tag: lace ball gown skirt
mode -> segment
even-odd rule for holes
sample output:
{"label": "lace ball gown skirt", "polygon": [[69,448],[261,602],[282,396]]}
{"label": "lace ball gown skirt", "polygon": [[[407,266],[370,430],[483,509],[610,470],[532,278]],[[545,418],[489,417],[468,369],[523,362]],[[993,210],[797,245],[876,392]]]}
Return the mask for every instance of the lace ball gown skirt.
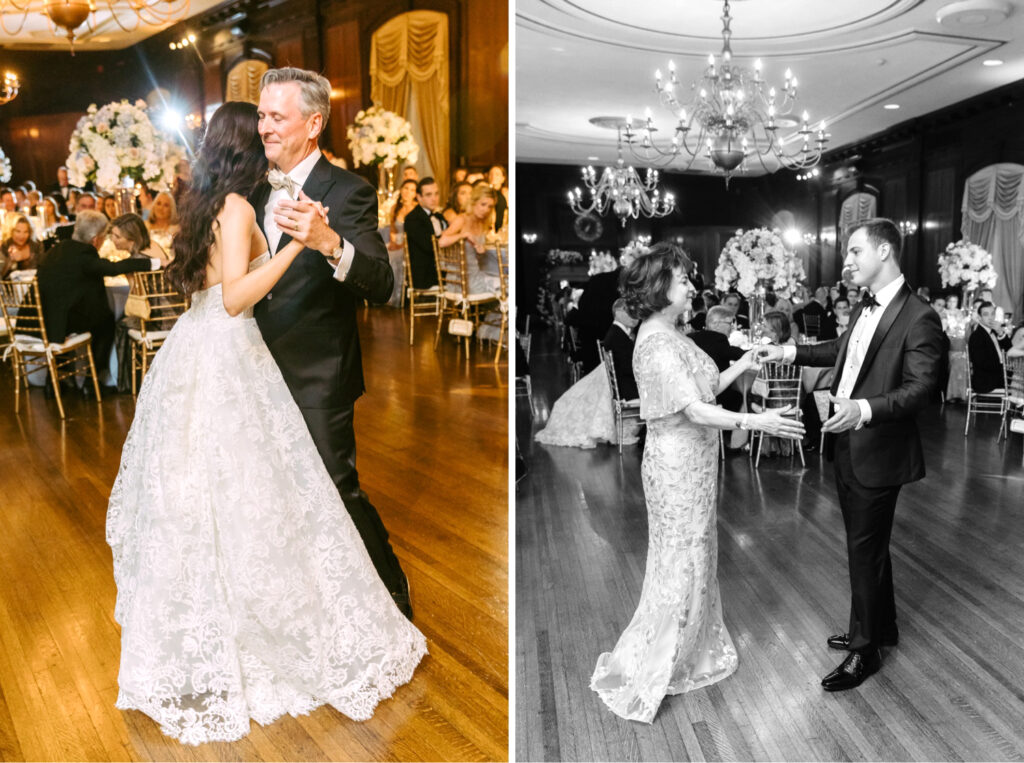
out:
{"label": "lace ball gown skirt", "polygon": [[[617,443],[617,432],[610,386],[604,365],[599,365],[566,391],[554,404],[545,427],[535,434],[535,440],[543,444],[588,449],[595,448],[599,442]],[[638,440],[639,423],[633,419],[624,422],[623,444],[632,444]]]}
{"label": "lace ball gown skirt", "polygon": [[191,308],[176,324],[144,380],[109,506],[107,528],[118,592],[115,616],[123,630],[117,707],[140,710],[158,721],[165,733],[187,743],[236,740],[249,732],[251,719],[266,725],[285,713],[299,716],[327,703],[357,721],[370,718],[377,704],[409,679],[426,650],[424,637],[398,610],[377,574],[251,314],[231,318],[224,310],[218,286],[196,294]]}

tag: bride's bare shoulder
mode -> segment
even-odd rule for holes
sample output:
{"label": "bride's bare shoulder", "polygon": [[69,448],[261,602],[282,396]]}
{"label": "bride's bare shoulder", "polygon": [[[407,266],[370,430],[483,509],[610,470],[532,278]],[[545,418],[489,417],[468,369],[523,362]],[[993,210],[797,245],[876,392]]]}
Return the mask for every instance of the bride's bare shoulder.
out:
{"label": "bride's bare shoulder", "polygon": [[226,195],[222,214],[249,216],[255,217],[255,210],[245,197],[237,193],[232,192]]}

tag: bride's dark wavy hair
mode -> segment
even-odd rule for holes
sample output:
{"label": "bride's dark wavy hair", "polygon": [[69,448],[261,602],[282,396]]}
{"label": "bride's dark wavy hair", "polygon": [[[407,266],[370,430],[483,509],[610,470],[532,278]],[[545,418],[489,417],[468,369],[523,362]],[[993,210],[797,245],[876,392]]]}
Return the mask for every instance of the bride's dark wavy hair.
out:
{"label": "bride's dark wavy hair", "polygon": [[257,106],[244,102],[228,102],[221,106],[212,116],[193,168],[192,184],[184,196],[179,209],[180,228],[173,241],[174,260],[166,269],[167,278],[184,294],[194,293],[203,287],[209,258],[209,248],[214,242],[214,223],[229,193],[237,193],[247,197],[265,175],[268,165],[258,130]]}

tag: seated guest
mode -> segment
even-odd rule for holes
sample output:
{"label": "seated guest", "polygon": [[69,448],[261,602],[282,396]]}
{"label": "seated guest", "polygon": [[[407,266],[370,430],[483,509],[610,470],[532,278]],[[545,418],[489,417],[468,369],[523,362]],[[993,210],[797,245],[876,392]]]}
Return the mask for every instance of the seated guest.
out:
{"label": "seated guest", "polygon": [[416,180],[409,179],[402,182],[399,188],[398,197],[393,207],[390,222],[389,249],[400,249],[402,245],[400,233],[404,234],[404,224],[406,216],[418,206],[417,197],[417,190],[418,184]]}
{"label": "seated guest", "polygon": [[837,337],[842,335],[848,329],[851,311],[851,307],[848,298],[841,296],[835,300],[833,306]]}
{"label": "seated guest", "polygon": [[775,310],[765,313],[763,319],[765,336],[769,338],[772,344],[783,345],[791,345],[795,344],[795,340],[792,334],[792,328],[791,323],[788,317],[784,312]]}
{"label": "seated guest", "polygon": [[404,223],[408,246],[412,284],[417,289],[425,289],[437,285],[438,281],[434,250],[434,240],[439,237],[447,226],[444,217],[436,211],[440,198],[439,188],[433,177],[425,177],[417,185],[417,206],[406,215]]}
{"label": "seated guest", "polygon": [[38,268],[38,281],[44,309],[44,318],[49,341],[61,343],[71,334],[87,332],[92,333],[92,350],[97,367],[105,367],[111,351],[115,329],[114,316],[108,303],[103,277],[160,268],[165,264],[162,260],[128,259],[115,263],[100,258],[97,248],[103,244],[108,223],[104,215],[94,210],[82,210],[76,220],[71,240],[60,242],[45,253]]}
{"label": "seated guest", "polygon": [[72,187],[69,183],[68,176],[68,171],[66,166],[60,166],[57,170],[57,181],[49,190],[50,194],[60,196],[65,202],[68,200]]}
{"label": "seated guest", "polygon": [[147,226],[140,216],[133,213],[117,216],[111,221],[109,228],[109,237],[116,250],[129,253],[131,257],[150,260],[155,259],[168,260],[172,259],[172,254],[151,238]]}
{"label": "seated guest", "polygon": [[[808,336],[812,336],[824,340],[836,338],[836,332],[835,321],[829,316],[826,304],[829,297],[829,290],[823,286],[819,286],[815,291],[813,297],[804,305],[793,313],[793,318],[800,332]],[[815,332],[813,325],[809,331],[805,317],[817,318],[818,328]]]}
{"label": "seated guest", "polygon": [[852,309],[857,307],[861,299],[861,293],[859,289],[855,287],[847,288],[846,296],[850,303]]}
{"label": "seated guest", "polygon": [[39,259],[43,252],[43,247],[41,243],[33,238],[31,224],[25,216],[18,216],[12,226],[10,236],[0,244],[0,279],[6,279],[12,271],[21,270],[28,270],[37,268]]}
{"label": "seated guest", "polygon": [[101,211],[107,216],[108,220],[112,220],[120,215],[119,206],[116,197],[112,195],[107,195],[102,197],[102,207]]}
{"label": "seated guest", "polygon": [[76,215],[86,210],[95,211],[98,205],[96,196],[91,192],[87,191],[83,191],[79,193],[76,203],[75,211]]}
{"label": "seated guest", "polygon": [[471,184],[465,181],[461,181],[454,184],[449,201],[443,212],[446,221],[449,224],[459,215],[467,212],[472,193],[473,188]]}
{"label": "seated guest", "polygon": [[743,309],[742,304],[742,298],[740,294],[736,292],[730,292],[722,298],[722,305],[732,311],[734,317],[738,327],[745,330],[750,328],[749,318]]}
{"label": "seated guest", "polygon": [[451,184],[453,187],[458,184],[466,181],[468,173],[468,169],[460,166],[454,170]]}
{"label": "seated guest", "polygon": [[632,367],[632,359],[635,340],[635,331],[638,321],[627,313],[624,299],[618,298],[613,305],[614,320],[603,340],[603,345],[612,355],[620,397],[627,400],[637,399],[639,395]]}
{"label": "seated guest", "polygon": [[489,169],[487,175],[487,180],[491,186],[497,193],[496,199],[495,216],[495,231],[500,230],[505,224],[508,207],[508,198],[509,190],[507,184],[507,176],[504,168],[500,165],[492,165]]}
{"label": "seated guest", "polygon": [[[744,355],[743,350],[730,344],[728,338],[735,326],[735,316],[731,309],[723,305],[710,307],[706,315],[706,329],[695,331],[688,337],[714,361],[720,372],[726,370],[731,363]],[[731,411],[739,411],[742,405],[743,395],[731,384],[721,391],[716,399],[719,405]]]}
{"label": "seated guest", "polygon": [[151,239],[158,241],[167,252],[171,250],[173,238],[179,230],[177,208],[172,194],[168,192],[160,192],[153,199],[150,209],[149,217],[145,218]]}
{"label": "seated guest", "polygon": [[61,208],[60,201],[52,195],[44,197],[41,205],[45,228],[49,229],[68,222],[67,218]]}
{"label": "seated guest", "polygon": [[408,180],[416,181],[418,183],[420,179],[416,167],[411,165],[404,168],[402,172],[402,181],[403,183]]}
{"label": "seated guest", "polygon": [[1002,388],[1004,384],[1004,373],[1001,353],[1011,348],[1011,339],[1007,336],[999,336],[995,315],[995,307],[991,302],[983,301],[979,306],[977,312],[977,326],[971,334],[968,343],[968,350],[971,366],[971,388],[976,393],[983,393]]}
{"label": "seated guest", "polygon": [[493,223],[493,215],[495,200],[495,193],[486,183],[474,188],[468,211],[456,218],[442,234],[438,241],[439,246],[446,247],[464,240],[465,244],[467,277],[471,293],[497,292],[499,288],[499,275],[483,269],[479,258],[487,253],[486,240]]}

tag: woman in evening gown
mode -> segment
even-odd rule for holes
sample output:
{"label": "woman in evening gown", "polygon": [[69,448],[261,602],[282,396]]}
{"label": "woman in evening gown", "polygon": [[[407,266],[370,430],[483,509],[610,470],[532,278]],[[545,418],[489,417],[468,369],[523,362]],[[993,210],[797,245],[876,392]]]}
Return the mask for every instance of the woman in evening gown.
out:
{"label": "woman in evening gown", "polygon": [[400,612],[380,580],[252,315],[252,306],[272,288],[303,246],[292,241],[271,259],[246,197],[267,170],[254,105],[231,101],[212,117],[195,169],[195,182],[183,203],[183,227],[174,240],[176,257],[167,274],[193,300],[189,309],[174,326],[144,379],[108,507],[107,530],[117,588],[115,617],[122,630],[117,708],[141,710],[158,722],[165,733],[189,744],[240,739],[250,731],[250,719],[267,725],[285,713],[299,716],[327,703],[356,721],[370,718],[377,704],[409,679],[426,650],[424,637]]}
{"label": "woman in evening gown", "polygon": [[718,429],[757,429],[775,436],[802,437],[801,422],[783,417],[789,408],[756,414],[730,412],[714,404],[716,393],[745,371],[757,368],[751,351],[720,374],[714,362],[687,337],[675,330],[676,320],[695,295],[686,275],[691,261],[676,245],[661,243],[629,264],[621,275],[622,293],[630,313],[641,321],[633,357],[633,366],[640,396],[641,415],[648,428],[641,469],[648,514],[649,546],[643,585],[637,610],[612,651],[599,656],[590,686],[613,712],[626,719],[651,723],[665,695],[685,693],[717,682],[734,673],[739,659],[723,620],[717,575],[717,519]]}

